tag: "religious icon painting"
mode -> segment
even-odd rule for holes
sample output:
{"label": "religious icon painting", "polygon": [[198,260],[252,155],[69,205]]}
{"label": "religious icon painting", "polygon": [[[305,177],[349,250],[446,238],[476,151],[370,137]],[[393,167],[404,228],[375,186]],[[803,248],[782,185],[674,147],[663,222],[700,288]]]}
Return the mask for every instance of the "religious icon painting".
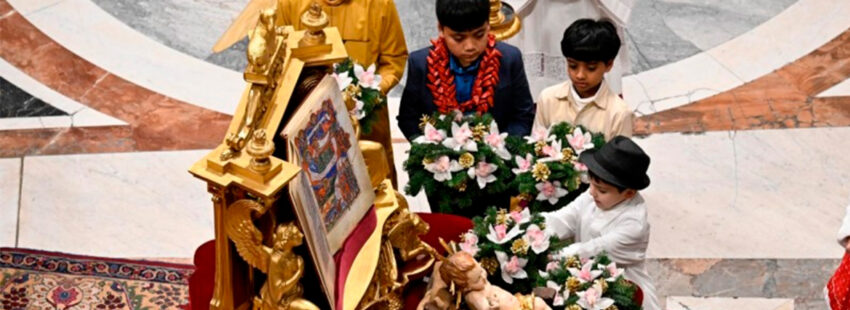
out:
{"label": "religious icon painting", "polygon": [[301,226],[327,289],[332,286],[335,269],[333,256],[342,246],[344,242],[371,207],[375,197],[362,153],[358,146],[355,132],[335,79],[327,75],[301,104],[284,129],[283,133],[289,145],[288,160],[301,168],[300,175],[290,183],[290,194]]}

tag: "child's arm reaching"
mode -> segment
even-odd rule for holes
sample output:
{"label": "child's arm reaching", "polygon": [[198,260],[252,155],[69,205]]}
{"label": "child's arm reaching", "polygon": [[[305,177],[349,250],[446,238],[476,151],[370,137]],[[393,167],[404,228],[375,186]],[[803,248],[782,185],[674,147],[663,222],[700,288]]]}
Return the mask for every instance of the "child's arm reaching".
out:
{"label": "child's arm reaching", "polygon": [[642,222],[637,219],[630,219],[623,222],[617,223],[617,228],[596,238],[583,242],[573,244],[560,252],[561,256],[567,256],[578,255],[581,257],[591,257],[596,255],[604,250],[612,261],[616,262],[619,265],[630,265],[644,261],[646,245],[648,241],[649,227],[646,223]]}
{"label": "child's arm reaching", "polygon": [[589,203],[593,204],[592,199],[588,192],[584,192],[566,206],[556,211],[542,214],[546,220],[545,222],[546,226],[545,230],[551,235],[557,237],[561,240],[574,237],[578,233],[580,220],[579,207]]}

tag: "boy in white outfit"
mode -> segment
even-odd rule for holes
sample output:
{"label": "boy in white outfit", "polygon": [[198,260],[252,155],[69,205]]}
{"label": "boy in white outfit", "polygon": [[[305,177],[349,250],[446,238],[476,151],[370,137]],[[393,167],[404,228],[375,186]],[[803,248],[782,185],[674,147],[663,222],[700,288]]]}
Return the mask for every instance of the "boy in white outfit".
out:
{"label": "boy in white outfit", "polygon": [[595,256],[603,251],[620,267],[625,269],[624,277],[638,285],[643,291],[643,307],[647,310],[655,310],[659,309],[654,287],[645,267],[646,251],[649,239],[650,228],[647,218],[647,207],[644,200],[638,191],[647,188],[650,182],[646,173],[650,160],[640,147],[627,137],[617,136],[597,150],[586,150],[580,156],[580,161],[587,166],[590,176],[590,189],[582,194],[575,200],[560,210],[545,214],[547,230],[561,239],[574,238],[575,243],[564,249],[559,255],[566,256],[578,255],[584,258]]}

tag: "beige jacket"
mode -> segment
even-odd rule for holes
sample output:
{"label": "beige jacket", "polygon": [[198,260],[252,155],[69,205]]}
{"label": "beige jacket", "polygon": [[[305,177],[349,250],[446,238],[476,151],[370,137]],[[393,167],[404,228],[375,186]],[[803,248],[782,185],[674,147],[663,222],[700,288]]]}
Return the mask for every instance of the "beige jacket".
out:
{"label": "beige jacket", "polygon": [[574,92],[571,92],[572,84],[568,81],[548,87],[541,92],[538,102],[534,124],[535,127],[542,126],[547,128],[554,124],[561,122],[568,122],[574,125],[582,125],[592,132],[603,133],[606,141],[618,135],[631,137],[633,126],[633,113],[625,102],[618,96],[612,93],[609,87],[604,82],[598,91],[595,100],[583,107],[581,111],[576,111]]}

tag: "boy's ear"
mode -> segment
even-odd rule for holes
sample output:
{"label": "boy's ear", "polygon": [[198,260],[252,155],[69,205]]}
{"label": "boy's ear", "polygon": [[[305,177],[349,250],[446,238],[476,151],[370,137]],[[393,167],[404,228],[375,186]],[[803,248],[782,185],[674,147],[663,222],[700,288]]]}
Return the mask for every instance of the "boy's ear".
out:
{"label": "boy's ear", "polygon": [[440,37],[443,37],[444,36],[444,32],[443,30],[444,26],[438,23],[437,27],[438,29],[438,33]]}
{"label": "boy's ear", "polygon": [[626,199],[630,199],[634,197],[636,195],[637,191],[633,189],[627,189],[624,191],[625,197]]}
{"label": "boy's ear", "polygon": [[605,64],[606,64],[606,73],[611,71],[610,70],[613,68],[614,60],[615,59],[610,59],[612,60],[608,60]]}

